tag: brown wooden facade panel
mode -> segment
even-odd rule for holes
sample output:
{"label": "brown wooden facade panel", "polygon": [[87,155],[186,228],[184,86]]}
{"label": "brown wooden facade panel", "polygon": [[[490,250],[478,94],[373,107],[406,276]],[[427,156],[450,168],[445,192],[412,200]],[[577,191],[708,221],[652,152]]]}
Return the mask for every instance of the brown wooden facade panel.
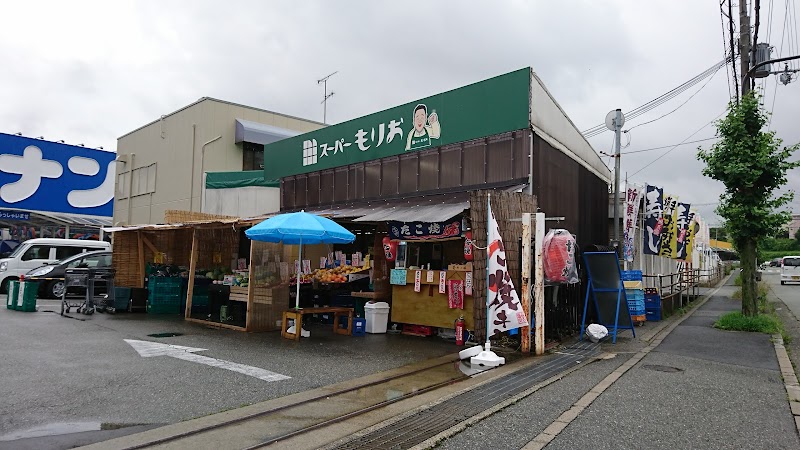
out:
{"label": "brown wooden facade panel", "polygon": [[450,146],[442,149],[440,155],[440,169],[439,173],[440,179],[440,183],[439,187],[442,189],[459,187],[462,182],[461,159],[463,151],[461,146]]}
{"label": "brown wooden facade panel", "polygon": [[334,170],[328,170],[321,172],[319,180],[320,181],[319,200],[321,204],[328,204],[333,203],[334,199],[335,183],[334,174]]}
{"label": "brown wooden facade panel", "polygon": [[320,172],[309,174],[307,181],[306,192],[307,200],[308,204],[321,204],[320,199]]}
{"label": "brown wooden facade panel", "polygon": [[436,190],[439,188],[438,182],[439,176],[439,154],[437,150],[429,151],[419,152],[419,189],[424,192]]}
{"label": "brown wooden facade panel", "polygon": [[418,153],[415,152],[400,156],[400,164],[399,191],[402,192],[418,192],[418,180],[419,164]]}
{"label": "brown wooden facade panel", "polygon": [[393,157],[384,159],[381,165],[382,172],[380,182],[380,192],[381,196],[392,196],[398,194],[399,175],[400,177],[399,168],[399,157]]}
{"label": "brown wooden facade panel", "polygon": [[513,147],[513,140],[510,135],[504,139],[493,139],[488,145],[492,151],[488,153],[487,162],[487,183],[495,183],[510,179],[513,179],[514,168]]}
{"label": "brown wooden facade panel", "polygon": [[381,180],[381,163],[380,159],[375,161],[370,161],[365,163],[364,168],[364,177],[365,175],[363,198],[375,198],[380,196]]}
{"label": "brown wooden facade panel", "polygon": [[333,201],[337,203],[346,202],[349,198],[350,188],[349,171],[348,167],[335,168],[334,177],[334,185],[333,194],[334,196]]}

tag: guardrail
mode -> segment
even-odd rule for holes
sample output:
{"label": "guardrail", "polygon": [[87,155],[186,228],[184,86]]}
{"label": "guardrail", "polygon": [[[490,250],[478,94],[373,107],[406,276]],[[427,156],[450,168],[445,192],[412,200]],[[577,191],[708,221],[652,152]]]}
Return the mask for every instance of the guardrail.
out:
{"label": "guardrail", "polygon": [[704,270],[685,267],[672,274],[643,275],[645,287],[654,287],[658,289],[662,303],[662,314],[669,316],[676,310],[685,306],[699,296],[701,286],[712,286],[722,279],[724,272],[724,268],[720,265],[711,269]]}

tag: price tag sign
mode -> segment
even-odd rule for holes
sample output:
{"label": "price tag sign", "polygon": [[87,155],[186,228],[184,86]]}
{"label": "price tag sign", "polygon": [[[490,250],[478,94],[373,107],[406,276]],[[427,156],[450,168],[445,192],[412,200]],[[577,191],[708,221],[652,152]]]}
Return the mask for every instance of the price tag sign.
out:
{"label": "price tag sign", "polygon": [[311,272],[311,264],[310,260],[303,260],[303,273],[306,274],[310,274]]}
{"label": "price tag sign", "polygon": [[322,269],[326,268],[327,260],[327,258],[325,257],[320,257],[320,268]]}
{"label": "price tag sign", "polygon": [[419,270],[415,271],[414,291],[416,292],[420,292],[421,290],[421,272],[422,271]]}
{"label": "price tag sign", "polygon": [[341,254],[339,258],[339,261],[341,267],[346,266],[346,255],[342,254]]}
{"label": "price tag sign", "polygon": [[351,260],[352,266],[357,267],[361,266],[360,255],[359,253],[355,253],[351,255]]}
{"label": "price tag sign", "polygon": [[465,291],[465,295],[472,295],[473,285],[473,279],[472,274],[471,272],[467,272],[465,278],[465,288],[464,286]]}
{"label": "price tag sign", "polygon": [[429,283],[433,283],[434,281],[434,272],[432,271],[427,271],[426,274],[426,281]]}
{"label": "price tag sign", "polygon": [[441,294],[445,294],[446,292],[446,271],[440,271],[439,274],[439,293]]}

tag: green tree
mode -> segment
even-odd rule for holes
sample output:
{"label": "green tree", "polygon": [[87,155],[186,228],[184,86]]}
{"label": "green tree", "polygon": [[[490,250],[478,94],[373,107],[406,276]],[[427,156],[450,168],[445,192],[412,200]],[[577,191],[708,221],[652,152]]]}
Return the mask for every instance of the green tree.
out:
{"label": "green tree", "polygon": [[716,211],[725,221],[725,228],[741,258],[742,276],[742,313],[747,316],[758,315],[758,298],[755,266],[759,243],[765,238],[774,236],[790,219],[790,214],[779,209],[793,199],[792,191],[776,197],[775,191],[787,182],[786,173],[800,164],[787,160],[798,146],[781,147],[782,141],[776,137],[774,132],[762,130],[769,116],[760,108],[758,96],[753,91],[743,97],[738,104],[730,103],[727,116],[716,123],[717,134],[721,139],[708,150],[698,149],[698,158],[706,164],[703,174],[723,183],[726,187]]}

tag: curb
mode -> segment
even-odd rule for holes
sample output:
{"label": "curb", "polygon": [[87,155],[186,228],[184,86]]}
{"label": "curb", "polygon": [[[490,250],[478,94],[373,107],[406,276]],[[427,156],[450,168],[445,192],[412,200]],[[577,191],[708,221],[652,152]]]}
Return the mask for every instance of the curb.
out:
{"label": "curb", "polygon": [[[634,367],[648,354],[659,345],[679,325],[688,318],[723,286],[729,277],[725,277],[714,290],[695,303],[684,316],[654,333],[653,337],[649,340],[649,344],[608,375],[573,404],[571,408],[564,412],[538,435],[521,449],[523,450],[540,450],[544,448],[551,442],[571,423],[603,393],[609,388],[623,375],[629,370]],[[800,428],[800,419],[795,415],[795,424]],[[800,387],[794,377],[796,387],[800,396]],[[800,401],[797,405],[797,411],[800,415]]]}
{"label": "curb", "polygon": [[774,346],[785,388],[787,393],[790,409],[793,416],[798,434],[800,434],[800,385],[786,350],[782,336],[776,333],[773,337]]}

